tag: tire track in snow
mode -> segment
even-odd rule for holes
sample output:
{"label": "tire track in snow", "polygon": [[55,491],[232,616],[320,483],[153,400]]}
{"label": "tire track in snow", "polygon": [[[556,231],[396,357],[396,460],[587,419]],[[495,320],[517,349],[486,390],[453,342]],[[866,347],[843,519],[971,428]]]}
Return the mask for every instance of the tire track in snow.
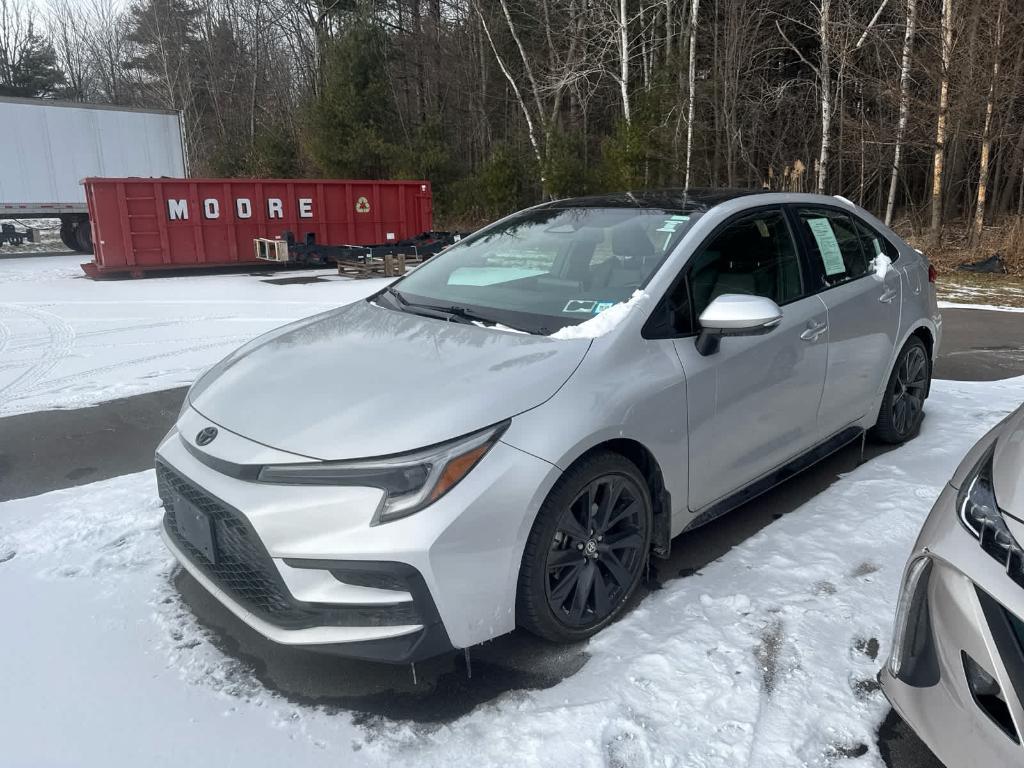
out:
{"label": "tire track in snow", "polygon": [[2,317],[0,317],[0,355],[6,350],[11,334],[10,330],[3,321]]}
{"label": "tire track in snow", "polygon": [[[111,334],[136,332],[179,325],[185,325],[193,323],[200,323],[217,322],[234,319],[229,316],[223,316],[183,318],[131,326],[110,328],[75,333],[75,337],[78,341]],[[26,341],[17,345],[18,350],[26,350],[46,346],[49,341]],[[155,340],[147,339],[141,343],[153,344]],[[116,342],[110,346],[120,346]],[[0,369],[11,366],[4,366],[0,365]]]}
{"label": "tire track in snow", "polygon": [[167,358],[179,356],[195,351],[201,351],[227,345],[237,346],[251,340],[252,336],[232,336],[204,344],[194,345],[184,349],[178,349],[139,358],[135,358],[53,379],[47,381],[46,386],[28,393],[15,396],[10,400],[23,400],[36,395],[52,393],[60,390],[66,385],[96,374],[110,373],[119,369],[139,364]]}
{"label": "tire track in snow", "polygon": [[39,309],[13,304],[0,304],[0,311],[9,314],[20,314],[30,317],[43,325],[49,337],[49,343],[40,358],[29,363],[29,368],[19,376],[0,388],[0,394],[7,399],[19,399],[35,391],[33,387],[60,363],[68,355],[74,344],[75,331],[68,323],[54,313]]}

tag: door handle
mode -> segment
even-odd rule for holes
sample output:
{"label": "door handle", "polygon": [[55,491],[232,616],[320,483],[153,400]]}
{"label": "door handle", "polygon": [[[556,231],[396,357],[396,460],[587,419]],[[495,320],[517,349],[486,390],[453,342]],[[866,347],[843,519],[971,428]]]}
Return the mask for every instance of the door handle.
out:
{"label": "door handle", "polygon": [[898,293],[895,289],[891,288],[887,288],[879,297],[879,301],[883,303],[891,303],[894,299]]}
{"label": "door handle", "polygon": [[828,330],[828,326],[827,322],[813,322],[808,325],[807,329],[800,334],[800,339],[807,341],[815,341],[824,333]]}

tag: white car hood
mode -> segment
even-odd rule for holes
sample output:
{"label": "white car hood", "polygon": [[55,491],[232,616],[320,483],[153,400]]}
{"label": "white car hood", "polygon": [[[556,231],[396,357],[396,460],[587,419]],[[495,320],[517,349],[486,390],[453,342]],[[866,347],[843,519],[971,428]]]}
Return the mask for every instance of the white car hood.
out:
{"label": "white car hood", "polygon": [[313,458],[333,460],[383,456],[418,449],[494,424],[543,403],[559,389],[578,367],[591,343],[586,340],[557,340],[422,317],[360,302],[275,330],[241,348],[203,375],[190,392],[190,403],[200,414],[221,427],[268,446]]}

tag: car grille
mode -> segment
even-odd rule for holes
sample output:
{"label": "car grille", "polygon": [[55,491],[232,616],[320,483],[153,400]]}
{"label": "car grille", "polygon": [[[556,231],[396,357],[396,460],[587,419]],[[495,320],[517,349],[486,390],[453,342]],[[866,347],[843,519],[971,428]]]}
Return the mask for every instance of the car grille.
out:
{"label": "car grille", "polygon": [[[210,579],[247,610],[270,623],[285,629],[299,629],[317,626],[387,626],[419,624],[422,620],[413,602],[382,606],[338,605],[301,602],[292,597],[253,528],[240,513],[209,494],[163,463],[157,461],[156,468],[159,494],[165,507],[164,526],[177,547]],[[208,516],[212,522],[216,562],[212,562],[182,535],[178,527],[173,504],[176,495],[184,498]]]}

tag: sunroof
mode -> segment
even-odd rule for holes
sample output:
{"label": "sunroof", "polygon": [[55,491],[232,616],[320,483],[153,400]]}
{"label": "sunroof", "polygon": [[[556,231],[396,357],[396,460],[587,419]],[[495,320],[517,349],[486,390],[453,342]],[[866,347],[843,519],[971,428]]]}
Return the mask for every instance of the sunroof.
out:
{"label": "sunroof", "polygon": [[759,189],[737,189],[699,188],[690,190],[674,189],[642,190],[581,197],[552,201],[546,206],[557,208],[586,207],[611,207],[642,208],[684,211],[703,211],[737,197],[764,192]]}

